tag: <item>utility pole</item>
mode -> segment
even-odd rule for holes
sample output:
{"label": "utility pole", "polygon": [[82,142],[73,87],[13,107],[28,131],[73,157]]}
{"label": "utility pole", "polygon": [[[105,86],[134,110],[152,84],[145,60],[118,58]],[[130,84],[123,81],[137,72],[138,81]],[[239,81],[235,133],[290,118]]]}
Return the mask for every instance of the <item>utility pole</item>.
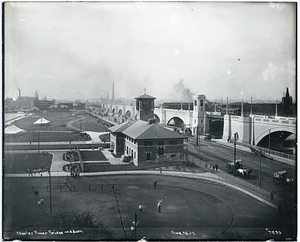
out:
{"label": "utility pole", "polygon": [[259,186],[261,190],[261,150],[259,153],[260,163],[259,176]]}
{"label": "utility pole", "polygon": [[197,125],[196,132],[196,146],[198,146],[198,127]]}
{"label": "utility pole", "polygon": [[52,194],[51,179],[51,175],[50,166],[48,171],[49,173],[49,189],[50,195],[49,193],[50,199],[50,213],[52,213]]}
{"label": "utility pole", "polygon": [[234,162],[233,160],[234,164],[234,178],[236,174],[236,134],[237,134],[235,131],[234,136]]}
{"label": "utility pole", "polygon": [[269,152],[269,157],[270,155],[270,144],[271,140],[270,135],[270,128],[269,130],[269,146],[268,144],[269,148],[268,146]]}

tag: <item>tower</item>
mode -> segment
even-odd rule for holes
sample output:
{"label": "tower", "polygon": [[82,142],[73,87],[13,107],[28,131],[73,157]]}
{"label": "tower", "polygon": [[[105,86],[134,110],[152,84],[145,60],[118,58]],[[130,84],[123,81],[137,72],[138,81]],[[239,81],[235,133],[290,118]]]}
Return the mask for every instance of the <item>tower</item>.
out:
{"label": "tower", "polygon": [[154,101],[156,98],[146,94],[144,94],[139,97],[135,98],[136,100],[137,119],[145,121],[147,121],[154,118]]}
{"label": "tower", "polygon": [[201,94],[202,95],[197,95],[193,96],[193,121],[192,125],[193,131],[192,129],[193,134],[196,134],[197,132],[197,126],[198,128],[198,132],[202,134],[205,134],[205,99],[206,99],[205,95]]}

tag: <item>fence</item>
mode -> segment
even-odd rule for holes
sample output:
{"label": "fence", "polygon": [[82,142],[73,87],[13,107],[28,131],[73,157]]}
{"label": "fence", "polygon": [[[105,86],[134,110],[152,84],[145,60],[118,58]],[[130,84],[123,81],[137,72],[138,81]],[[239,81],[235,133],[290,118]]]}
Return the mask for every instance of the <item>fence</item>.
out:
{"label": "fence", "polygon": [[[286,153],[281,152],[274,150],[269,149],[257,146],[255,146],[255,148],[266,154],[267,154],[271,153],[270,154],[284,158],[290,159],[292,160],[296,160],[296,156],[294,155],[293,155]],[[238,140],[236,143],[237,145],[249,148],[251,147],[250,145],[242,142],[238,142]]]}

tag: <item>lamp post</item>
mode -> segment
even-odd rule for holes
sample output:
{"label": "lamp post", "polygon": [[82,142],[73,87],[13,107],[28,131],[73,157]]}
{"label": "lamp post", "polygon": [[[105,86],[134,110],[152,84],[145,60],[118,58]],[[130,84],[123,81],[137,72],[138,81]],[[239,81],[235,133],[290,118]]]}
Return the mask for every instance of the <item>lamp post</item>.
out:
{"label": "lamp post", "polygon": [[259,187],[261,190],[261,150],[259,153],[260,163],[259,176]]}
{"label": "lamp post", "polygon": [[51,175],[50,166],[48,171],[49,175],[49,189],[50,195],[49,193],[50,201],[50,213],[52,213],[52,195],[51,180]]}
{"label": "lamp post", "polygon": [[269,142],[268,146],[269,152],[269,157],[270,155],[270,144],[271,140],[270,135],[270,128],[269,130],[269,140],[268,144]]}
{"label": "lamp post", "polygon": [[237,134],[235,131],[234,136],[234,162],[233,160],[234,164],[234,178],[236,174],[236,138]]}

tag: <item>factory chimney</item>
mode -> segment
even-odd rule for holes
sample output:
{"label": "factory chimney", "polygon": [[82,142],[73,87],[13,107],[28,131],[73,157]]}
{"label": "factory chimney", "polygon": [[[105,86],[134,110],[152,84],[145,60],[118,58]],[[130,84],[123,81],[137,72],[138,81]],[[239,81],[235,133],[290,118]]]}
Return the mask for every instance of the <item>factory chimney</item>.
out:
{"label": "factory chimney", "polygon": [[112,101],[114,104],[114,83],[112,83]]}

